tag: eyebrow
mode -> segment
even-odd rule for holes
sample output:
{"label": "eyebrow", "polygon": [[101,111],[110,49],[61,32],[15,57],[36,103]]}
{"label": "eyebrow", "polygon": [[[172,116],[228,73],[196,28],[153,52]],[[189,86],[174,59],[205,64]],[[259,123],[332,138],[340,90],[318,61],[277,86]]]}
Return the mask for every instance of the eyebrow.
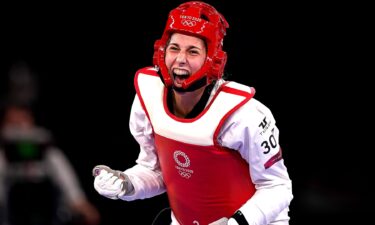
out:
{"label": "eyebrow", "polygon": [[[192,48],[201,50],[205,50],[204,49],[194,45],[190,45],[189,44],[188,49],[192,49]],[[168,45],[168,46],[171,45],[177,46],[180,47],[180,45],[176,43],[170,42]]]}

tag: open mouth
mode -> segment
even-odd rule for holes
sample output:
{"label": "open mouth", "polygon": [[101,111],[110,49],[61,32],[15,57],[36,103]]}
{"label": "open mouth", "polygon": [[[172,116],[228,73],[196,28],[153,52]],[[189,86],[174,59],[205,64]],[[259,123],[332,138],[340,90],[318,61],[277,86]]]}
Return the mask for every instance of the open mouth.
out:
{"label": "open mouth", "polygon": [[183,82],[190,76],[187,71],[179,70],[175,69],[177,70],[174,70],[172,74],[173,76],[175,85],[179,85],[178,86],[182,85]]}
{"label": "open mouth", "polygon": [[175,79],[186,79],[190,76],[188,75],[179,75],[175,73],[173,73],[174,80]]}

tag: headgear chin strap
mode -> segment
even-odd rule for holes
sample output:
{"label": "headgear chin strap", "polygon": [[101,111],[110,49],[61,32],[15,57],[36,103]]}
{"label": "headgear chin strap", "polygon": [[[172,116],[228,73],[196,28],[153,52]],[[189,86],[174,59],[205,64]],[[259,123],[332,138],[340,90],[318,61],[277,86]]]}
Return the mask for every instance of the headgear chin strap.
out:
{"label": "headgear chin strap", "polygon": [[222,77],[227,58],[226,52],[222,51],[223,39],[229,26],[224,17],[213,7],[207,3],[196,1],[191,1],[180,5],[169,13],[167,23],[161,39],[157,40],[154,45],[154,52],[153,61],[154,65],[158,67],[165,85],[170,88],[173,84],[173,81],[169,73],[165,63],[165,51],[167,43],[171,35],[176,32],[201,38],[207,43],[207,56],[204,65],[197,72],[193,74],[182,83],[182,89],[188,90],[190,86],[201,79],[206,78],[203,86],[208,84]]}

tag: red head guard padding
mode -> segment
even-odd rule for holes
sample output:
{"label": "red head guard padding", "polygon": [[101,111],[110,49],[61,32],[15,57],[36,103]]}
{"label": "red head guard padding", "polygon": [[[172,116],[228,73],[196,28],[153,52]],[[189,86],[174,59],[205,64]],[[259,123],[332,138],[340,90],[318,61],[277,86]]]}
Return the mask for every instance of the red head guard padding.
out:
{"label": "red head guard padding", "polygon": [[223,39],[229,26],[224,17],[213,7],[207,3],[196,1],[191,1],[180,5],[169,13],[167,23],[162,38],[156,41],[154,47],[154,52],[153,61],[154,65],[158,66],[166,86],[171,86],[173,82],[165,64],[165,49],[168,41],[171,35],[176,32],[201,38],[204,40],[207,46],[207,56],[204,64],[200,70],[190,76],[183,84],[182,88],[184,89],[188,88],[191,84],[205,76],[207,77],[207,83],[211,83],[211,81],[221,78],[227,59],[226,52],[222,51]]}

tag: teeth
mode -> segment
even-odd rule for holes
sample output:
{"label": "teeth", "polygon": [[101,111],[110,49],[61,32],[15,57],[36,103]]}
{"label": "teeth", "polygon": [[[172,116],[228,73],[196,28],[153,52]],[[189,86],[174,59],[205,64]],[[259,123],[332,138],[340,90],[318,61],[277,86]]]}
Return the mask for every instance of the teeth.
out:
{"label": "teeth", "polygon": [[189,75],[188,71],[180,69],[174,69],[173,72],[175,75],[184,76]]}

